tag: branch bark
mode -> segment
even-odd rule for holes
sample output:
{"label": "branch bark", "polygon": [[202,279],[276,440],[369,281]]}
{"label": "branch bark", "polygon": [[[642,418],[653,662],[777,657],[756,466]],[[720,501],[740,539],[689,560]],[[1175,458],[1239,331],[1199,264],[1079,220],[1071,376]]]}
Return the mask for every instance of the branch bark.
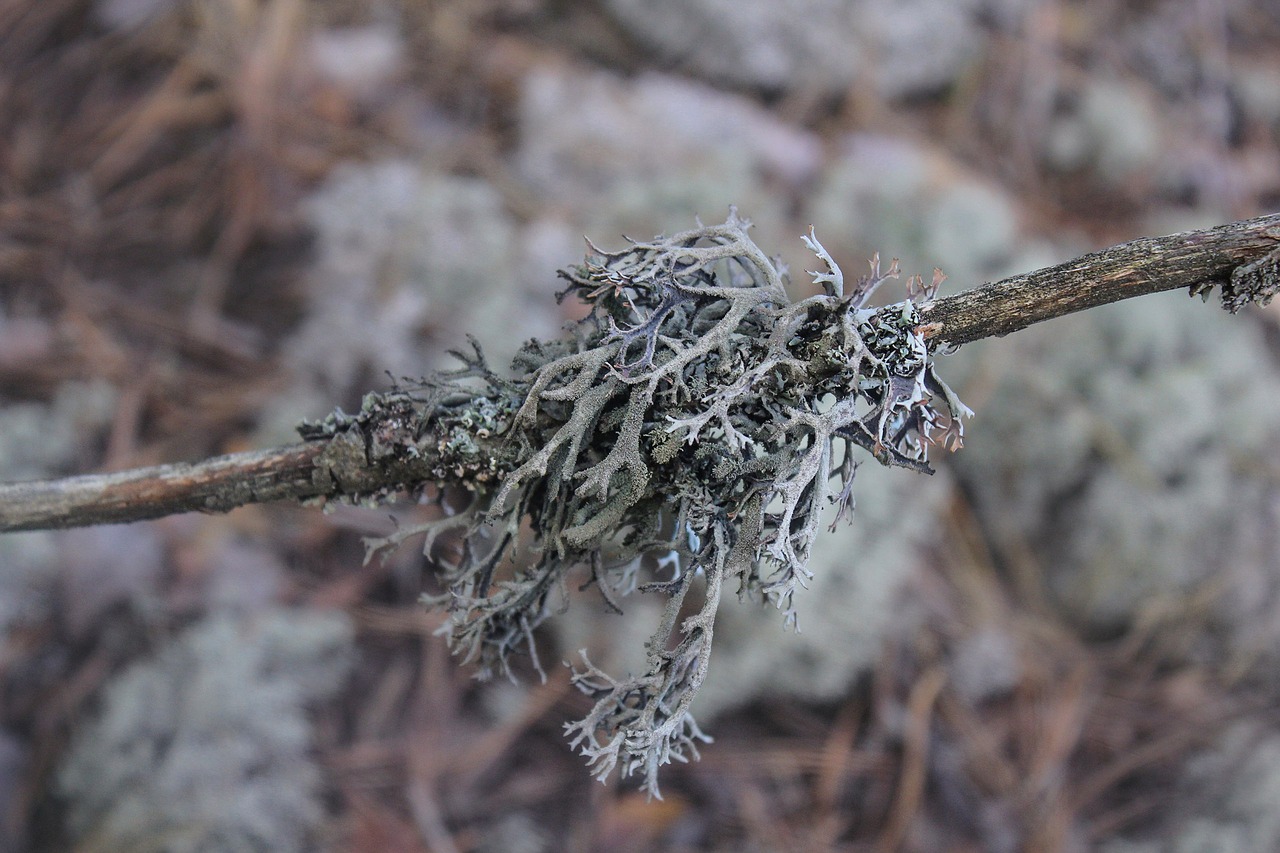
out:
{"label": "branch bark", "polygon": [[55,480],[0,485],[0,531],[46,529],[130,522],[190,511],[224,512],[248,503],[315,497],[312,474],[316,458],[325,447],[318,443],[226,455],[191,464],[168,464],[113,473],[78,476]]}
{"label": "branch bark", "polygon": [[[1127,242],[1056,266],[1015,276],[921,306],[922,332],[932,345],[956,346],[1020,330],[1035,323],[1131,297],[1184,287],[1197,294],[1219,286],[1224,306],[1233,312],[1249,301],[1265,303],[1280,287],[1280,213],[1213,228]],[[223,456],[192,464],[171,464],[122,472],[26,483],[0,484],[0,532],[59,528],[139,521],[187,511],[224,512],[249,503],[366,494],[432,481],[435,459],[376,461],[349,435],[342,435],[274,449]]]}
{"label": "branch bark", "polygon": [[1012,277],[939,300],[920,310],[930,340],[959,346],[987,337],[1002,336],[1042,321],[1132,297],[1185,288],[1197,293],[1222,284],[1225,305],[1233,311],[1241,307],[1240,290],[1268,285],[1254,278],[1270,269],[1270,288],[1274,289],[1276,253],[1280,250],[1280,213],[1207,229],[1131,241],[1054,266]]}

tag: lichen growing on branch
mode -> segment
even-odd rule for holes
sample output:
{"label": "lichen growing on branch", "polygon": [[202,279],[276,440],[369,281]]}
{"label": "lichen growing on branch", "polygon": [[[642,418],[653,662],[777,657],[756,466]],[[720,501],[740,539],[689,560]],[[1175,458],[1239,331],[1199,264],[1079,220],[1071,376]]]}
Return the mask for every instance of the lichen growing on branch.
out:
{"label": "lichen growing on branch", "polygon": [[[631,593],[667,596],[666,610],[648,644],[647,670],[638,675],[611,677],[584,658],[572,681],[595,702],[585,718],[566,728],[597,776],[641,774],[645,789],[656,795],[659,766],[694,756],[705,737],[688,711],[707,670],[717,607],[724,588],[777,607],[790,624],[793,598],[811,577],[807,564],[826,503],[835,503],[833,525],[852,508],[857,446],[881,462],[927,472],[930,445],[959,446],[966,409],[936,375],[915,305],[932,297],[943,275],[908,280],[908,300],[875,310],[866,303],[877,286],[900,275],[896,261],[886,270],[873,258],[869,273],[851,284],[811,231],[804,239],[823,267],[812,276],[823,292],[794,302],[786,292],[787,272],[749,239],[747,222],[731,212],[727,222],[606,251],[592,246],[583,264],[561,272],[569,286],[560,298],[578,298],[591,309],[560,341],[526,343],[506,379],[490,369],[476,345],[461,369],[367,399],[362,413],[304,427],[307,437],[357,432],[372,459],[436,459],[431,475],[448,488],[431,491],[445,517],[370,544],[371,553],[425,532],[425,551],[438,564],[441,592],[425,600],[448,611],[451,645],[486,676],[508,673],[512,653],[534,653],[533,631],[563,602],[571,575],[596,588],[610,609]],[[471,495],[458,507],[459,485]]]}

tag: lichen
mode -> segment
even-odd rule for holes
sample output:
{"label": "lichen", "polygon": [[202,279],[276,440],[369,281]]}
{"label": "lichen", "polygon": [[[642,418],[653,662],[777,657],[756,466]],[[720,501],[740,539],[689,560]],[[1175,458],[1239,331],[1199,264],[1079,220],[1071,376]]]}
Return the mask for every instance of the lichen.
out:
{"label": "lichen", "polygon": [[1224,308],[1231,313],[1236,313],[1247,304],[1268,305],[1280,287],[1280,249],[1276,249],[1255,261],[1238,266],[1232,272],[1228,283],[1224,283],[1221,288],[1221,296]]}
{"label": "lichen", "polygon": [[55,778],[67,809],[67,848],[85,851],[129,850],[186,853],[215,850],[317,850],[325,819],[321,770],[311,752],[312,729],[307,710],[335,695],[354,657],[352,625],[340,614],[271,609],[250,617],[214,614],[163,646],[152,659],[140,661],[112,679],[103,693],[101,710],[75,733]]}
{"label": "lichen", "polygon": [[[580,299],[590,311],[561,341],[527,343],[513,362],[514,378],[501,378],[487,367],[477,345],[462,368],[369,400],[363,413],[310,428],[324,434],[358,428],[370,454],[431,457],[444,518],[370,543],[371,553],[426,532],[426,552],[436,560],[442,591],[424,600],[449,612],[449,642],[486,677],[509,673],[512,653],[534,652],[533,633],[562,601],[571,572],[597,587],[610,608],[633,591],[668,597],[664,613],[649,643],[646,671],[618,679],[585,662],[572,681],[595,702],[586,717],[566,730],[601,779],[617,767],[623,775],[642,774],[644,788],[656,796],[658,767],[695,756],[704,736],[688,709],[707,672],[716,610],[727,583],[742,596],[774,605],[793,623],[793,596],[811,580],[808,562],[825,503],[836,503],[836,520],[851,508],[856,446],[883,463],[927,471],[930,445],[958,446],[965,408],[935,374],[912,299],[876,310],[865,303],[880,284],[899,275],[896,261],[884,272],[876,258],[869,273],[847,288],[841,270],[811,232],[804,240],[824,266],[812,276],[823,292],[794,302],[786,292],[787,273],[749,238],[747,222],[732,213],[726,222],[605,251],[593,246],[583,264],[561,272],[569,287],[561,296]],[[937,270],[930,285],[913,276],[907,287],[914,300],[930,300],[942,276]],[[473,497],[461,507],[447,497],[461,484]]]}

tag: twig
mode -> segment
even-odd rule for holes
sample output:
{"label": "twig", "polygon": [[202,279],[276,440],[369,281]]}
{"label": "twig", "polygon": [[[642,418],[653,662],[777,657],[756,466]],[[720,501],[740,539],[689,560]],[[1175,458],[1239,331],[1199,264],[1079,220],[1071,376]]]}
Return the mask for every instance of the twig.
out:
{"label": "twig", "polygon": [[[920,306],[921,330],[931,345],[958,345],[1013,332],[1044,320],[1136,296],[1185,287],[1195,295],[1219,286],[1225,308],[1234,311],[1250,301],[1265,303],[1280,286],[1280,213],[1213,228],[1129,242],[1038,271],[1012,277]],[[223,456],[192,464],[171,464],[116,473],[26,483],[0,484],[0,532],[131,522],[187,511],[224,512],[248,503],[363,495],[432,482],[436,459],[396,460],[374,459],[346,433],[333,437],[274,449]],[[476,439],[482,445],[496,440]]]}
{"label": "twig", "polygon": [[346,494],[366,494],[393,484],[410,482],[403,469],[369,464],[362,448],[353,447],[350,436],[343,435],[324,441],[307,442],[276,448],[225,455],[194,463],[173,463],[112,473],[84,475],[53,480],[0,484],[0,532],[64,528],[139,521],[185,512],[226,512],[246,504],[285,500],[300,501]]}
{"label": "twig", "polygon": [[1018,275],[922,306],[927,339],[957,345],[1011,333],[1048,319],[1137,296],[1188,287],[1193,293],[1207,293],[1213,286],[1223,286],[1224,304],[1233,312],[1245,303],[1240,290],[1251,290],[1265,302],[1267,286],[1274,292],[1280,271],[1280,213],[1208,229],[1185,232],[1163,237],[1138,239],[1027,274]]}
{"label": "twig", "polygon": [[316,458],[324,448],[322,444],[302,444],[268,450],[225,455],[193,464],[168,464],[119,472],[26,483],[0,484],[0,530],[11,531],[70,527],[136,521],[189,511],[223,512],[248,503],[313,497],[312,472]]}

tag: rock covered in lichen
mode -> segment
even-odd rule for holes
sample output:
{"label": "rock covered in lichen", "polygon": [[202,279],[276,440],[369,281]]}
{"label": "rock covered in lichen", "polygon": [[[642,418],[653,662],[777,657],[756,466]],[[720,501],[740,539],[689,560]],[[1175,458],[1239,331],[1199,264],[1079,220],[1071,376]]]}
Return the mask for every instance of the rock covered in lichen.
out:
{"label": "rock covered in lichen", "polygon": [[879,247],[891,247],[905,267],[914,269],[937,264],[943,266],[954,283],[964,288],[1060,260],[1060,252],[1031,235],[1020,225],[1021,213],[1009,194],[988,178],[973,172],[948,151],[900,138],[870,133],[853,133],[844,138],[822,176],[816,192],[805,202],[808,219],[839,227],[857,247],[869,253]]}

